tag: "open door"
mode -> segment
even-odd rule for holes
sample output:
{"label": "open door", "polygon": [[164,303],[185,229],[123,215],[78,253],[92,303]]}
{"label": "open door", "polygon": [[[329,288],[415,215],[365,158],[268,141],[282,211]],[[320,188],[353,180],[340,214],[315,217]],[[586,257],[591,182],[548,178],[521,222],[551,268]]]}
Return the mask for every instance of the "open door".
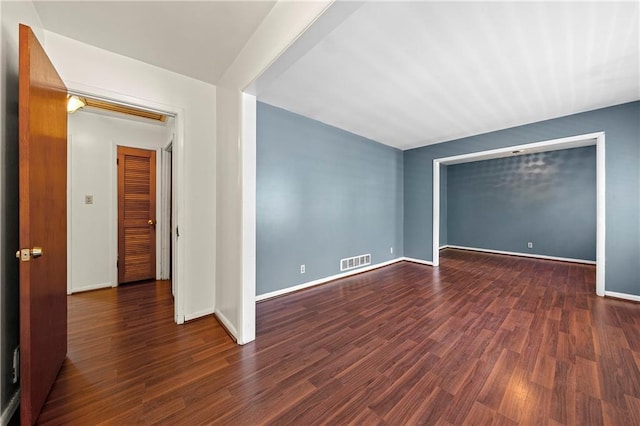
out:
{"label": "open door", "polygon": [[17,255],[20,260],[20,338],[21,360],[20,367],[21,423],[30,425],[35,423],[66,356],[67,346],[67,322],[66,285],[67,246],[66,226],[67,114],[66,109],[67,89],[29,26],[20,25],[19,34],[19,143],[20,249]]}

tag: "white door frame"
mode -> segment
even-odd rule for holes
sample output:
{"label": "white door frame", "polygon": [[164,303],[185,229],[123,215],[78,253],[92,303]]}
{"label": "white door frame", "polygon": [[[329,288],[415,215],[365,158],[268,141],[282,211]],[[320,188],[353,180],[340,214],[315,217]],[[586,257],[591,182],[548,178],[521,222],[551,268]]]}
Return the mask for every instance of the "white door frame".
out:
{"label": "white door frame", "polygon": [[[170,279],[170,273],[171,253],[168,251],[171,246],[171,232],[170,225],[172,212],[171,199],[171,188],[172,182],[171,175],[172,149],[173,135],[170,141],[160,152],[160,159],[161,189],[160,209],[162,213],[163,221],[160,225],[161,251],[159,255],[161,259],[160,264],[160,269],[158,272],[159,279]],[[173,293],[173,284],[172,282],[172,295]]]}
{"label": "white door frame", "polygon": [[[68,93],[110,102],[121,105],[163,114],[174,117],[174,136],[172,144],[172,164],[173,168],[172,179],[173,194],[172,201],[173,229],[172,274],[171,278],[174,291],[174,321],[178,324],[184,323],[185,275],[184,257],[179,255],[184,252],[184,242],[178,236],[177,229],[184,229],[184,213],[185,209],[184,192],[185,173],[184,160],[184,109],[179,107],[163,104],[118,93],[103,89],[72,82],[66,82]],[[115,253],[112,253],[110,261],[114,268],[116,278],[114,282],[117,286],[117,272],[115,268],[117,257],[117,243]],[[68,240],[68,259],[70,259],[71,242]]]}
{"label": "white door frame", "polygon": [[596,262],[596,295],[605,296],[605,243],[606,227],[605,216],[606,210],[605,187],[605,132],[600,132],[592,133],[520,145],[448,157],[433,159],[433,182],[432,261],[434,267],[439,265],[440,235],[440,165],[456,164],[509,156],[514,151],[524,150],[528,153],[548,151],[596,145]]}
{"label": "white door frame", "polygon": [[[111,218],[113,222],[112,229],[116,231],[111,233],[111,247],[115,248],[116,261],[118,258],[118,241],[119,225],[118,221],[119,207],[118,202],[119,198],[118,175],[119,171],[117,163],[118,153],[118,147],[133,148],[148,151],[154,151],[156,155],[156,210],[155,214],[156,220],[156,258],[154,267],[155,275],[154,279],[159,280],[171,278],[163,274],[166,261],[163,257],[164,250],[164,245],[169,243],[164,234],[171,231],[164,225],[170,221],[169,214],[164,209],[164,205],[165,199],[168,199],[168,189],[165,185],[164,178],[165,169],[166,165],[163,161],[163,148],[151,148],[142,144],[138,144],[129,141],[122,143],[118,143],[122,141],[112,140],[112,159],[111,163],[113,179],[112,192],[112,200],[114,200],[111,206],[112,212]],[[119,286],[118,273],[117,267],[112,270],[111,280],[113,288]]]}
{"label": "white door frame", "polygon": [[240,292],[238,339],[238,344],[244,344],[255,340],[256,334],[256,249],[257,239],[256,230],[257,200],[256,196],[257,180],[257,100],[256,96],[241,92],[241,132],[242,148],[241,153],[242,173],[242,278]]}

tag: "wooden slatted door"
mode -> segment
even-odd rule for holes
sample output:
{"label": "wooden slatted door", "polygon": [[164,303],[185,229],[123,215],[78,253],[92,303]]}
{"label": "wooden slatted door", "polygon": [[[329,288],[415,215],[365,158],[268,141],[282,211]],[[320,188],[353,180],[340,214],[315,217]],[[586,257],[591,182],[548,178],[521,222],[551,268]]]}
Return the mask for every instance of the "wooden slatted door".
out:
{"label": "wooden slatted door", "polygon": [[156,155],[155,151],[118,146],[118,283],[125,283],[156,278]]}

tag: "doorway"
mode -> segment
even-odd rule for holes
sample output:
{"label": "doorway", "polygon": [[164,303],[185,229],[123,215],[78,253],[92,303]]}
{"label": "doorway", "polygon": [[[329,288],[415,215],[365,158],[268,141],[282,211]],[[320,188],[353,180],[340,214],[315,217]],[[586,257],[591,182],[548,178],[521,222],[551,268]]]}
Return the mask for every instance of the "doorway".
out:
{"label": "doorway", "polygon": [[[69,153],[69,212],[81,212],[85,216],[69,214],[69,294],[96,288],[115,287],[122,281],[118,276],[118,164],[118,146],[150,150],[154,152],[156,159],[155,212],[145,219],[146,226],[156,227],[156,250],[150,279],[170,279],[175,289],[174,319],[177,324],[184,321],[179,271],[175,258],[180,248],[170,224],[177,226],[179,209],[174,205],[181,201],[179,186],[176,181],[180,176],[180,168],[176,161],[180,156],[182,147],[181,118],[177,114],[162,112],[166,119],[160,122],[151,122],[146,118],[116,116],[110,112],[97,112],[86,108],[70,116]],[[166,157],[164,150],[168,144],[173,144],[174,155]],[[86,270],[91,270],[94,275],[90,285],[83,285],[87,280]],[[82,116],[86,122],[83,128],[74,127],[74,121],[78,121]],[[86,135],[89,131],[93,134],[102,135],[102,140],[91,139]],[[88,239],[95,242],[95,247],[83,251]],[[107,237],[91,238],[97,230]],[[165,175],[172,176],[167,170],[174,169],[173,178],[165,179]],[[118,120],[119,131],[114,131],[114,120]],[[84,93],[72,92],[84,97],[94,96]],[[83,161],[92,152],[91,160]],[[139,104],[131,108],[142,108]],[[153,219],[153,226],[147,223]],[[116,102],[109,98],[108,102]],[[93,211],[93,216],[87,214]]]}
{"label": "doorway", "polygon": [[458,164],[468,162],[504,157],[515,151],[525,150],[529,153],[548,151],[595,145],[596,149],[596,290],[596,295],[605,296],[605,136],[604,132],[594,133],[563,138],[473,153],[434,159],[433,164],[433,183],[432,194],[433,212],[432,235],[432,260],[433,266],[439,266],[440,236],[440,218],[441,210],[440,199],[441,165]]}

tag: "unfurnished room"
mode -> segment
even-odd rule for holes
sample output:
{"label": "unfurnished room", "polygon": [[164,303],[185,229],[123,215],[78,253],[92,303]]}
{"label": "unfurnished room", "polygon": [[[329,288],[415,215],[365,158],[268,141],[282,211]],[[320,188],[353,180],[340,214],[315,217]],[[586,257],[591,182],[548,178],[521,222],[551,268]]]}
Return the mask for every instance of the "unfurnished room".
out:
{"label": "unfurnished room", "polygon": [[636,1],[471,1],[65,1],[1,0],[0,79],[0,241],[1,277],[0,424],[64,424],[316,424],[465,425],[491,424],[640,425],[640,4]]}

